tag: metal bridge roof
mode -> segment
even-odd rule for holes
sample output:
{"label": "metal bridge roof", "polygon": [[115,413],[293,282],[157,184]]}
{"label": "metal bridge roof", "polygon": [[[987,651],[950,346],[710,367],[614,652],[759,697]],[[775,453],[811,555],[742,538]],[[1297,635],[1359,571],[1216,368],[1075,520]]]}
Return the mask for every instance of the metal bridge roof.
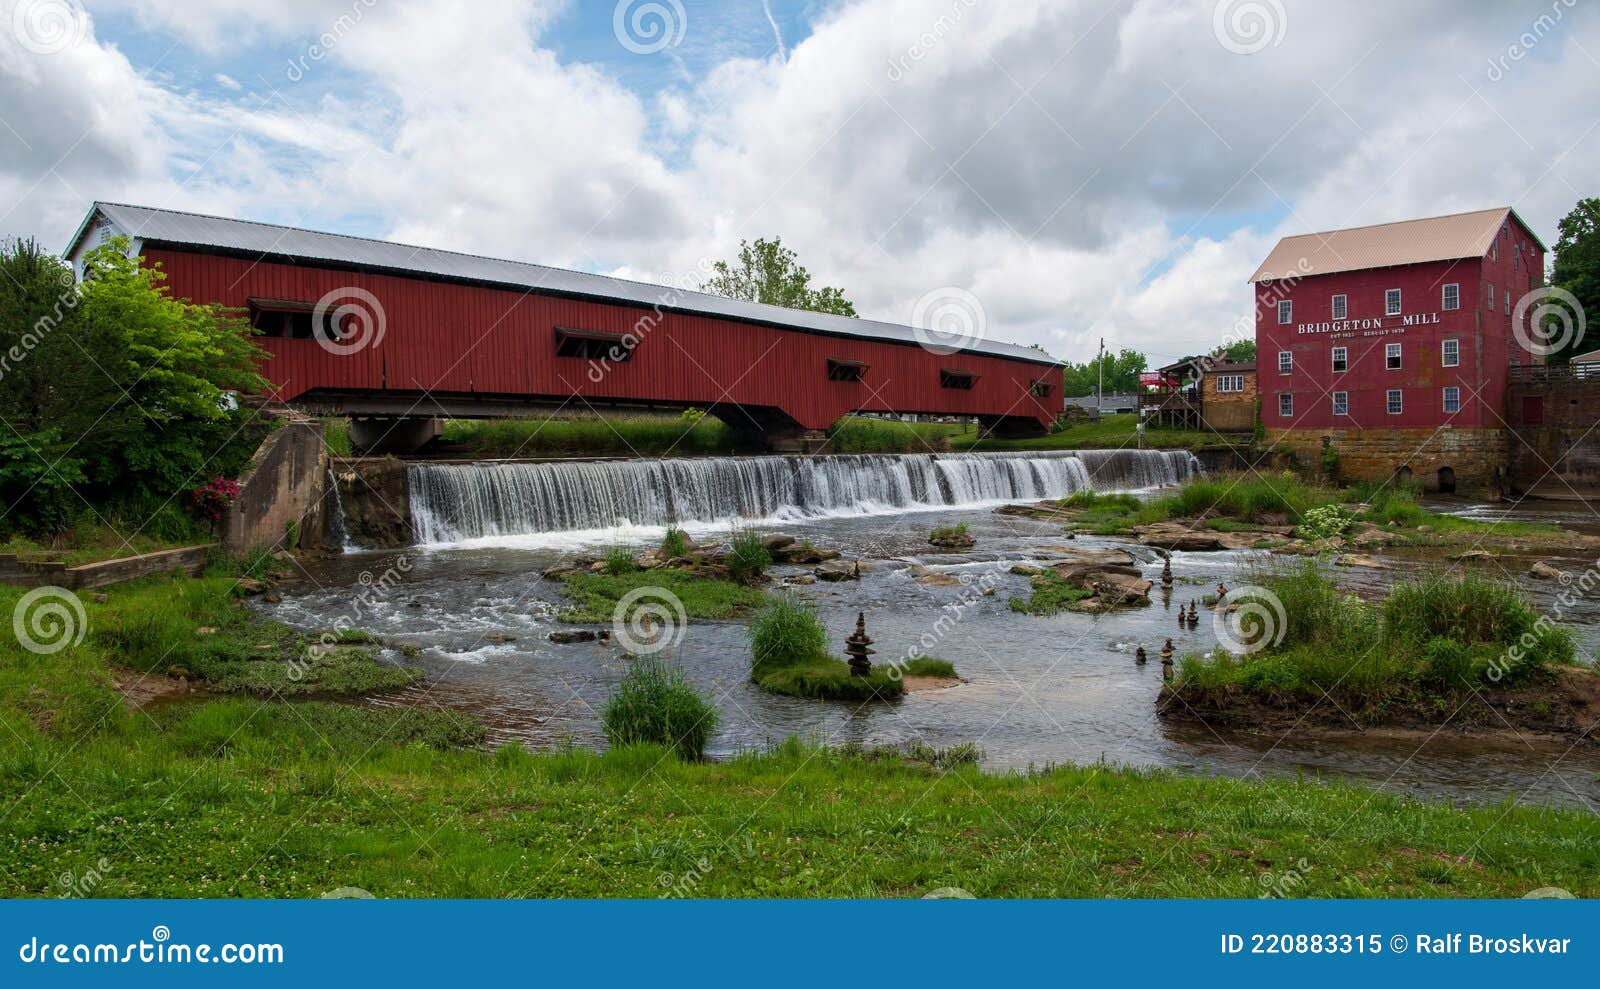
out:
{"label": "metal bridge roof", "polygon": [[[914,344],[919,342],[913,327],[737,300],[700,292],[571,270],[290,227],[125,204],[96,202],[68,248],[70,255],[100,214],[131,238],[147,243],[332,263],[357,268],[516,287],[532,291],[744,321],[800,331]],[[1061,362],[1036,348],[978,338],[961,350],[1056,366]]]}

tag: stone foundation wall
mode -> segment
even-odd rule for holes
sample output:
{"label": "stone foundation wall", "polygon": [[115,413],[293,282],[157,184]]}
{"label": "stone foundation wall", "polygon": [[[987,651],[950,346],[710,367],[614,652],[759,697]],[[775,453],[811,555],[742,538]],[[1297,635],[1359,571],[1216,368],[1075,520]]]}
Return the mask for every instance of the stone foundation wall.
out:
{"label": "stone foundation wall", "polygon": [[409,513],[409,492],[405,462],[390,458],[352,458],[338,461],[334,469],[344,513],[345,531],[349,540],[357,546],[377,549],[404,546],[414,542]]}
{"label": "stone foundation wall", "polygon": [[1515,490],[1544,497],[1569,498],[1578,497],[1593,498],[1600,489],[1600,428],[1600,378],[1558,379],[1546,381],[1513,382],[1508,393],[1509,418],[1513,437],[1510,449],[1510,481]]}
{"label": "stone foundation wall", "polygon": [[1440,469],[1451,469],[1459,493],[1492,494],[1504,491],[1511,436],[1505,429],[1418,429],[1316,430],[1268,430],[1267,441],[1275,452],[1288,454],[1303,466],[1320,470],[1324,436],[1330,438],[1332,447],[1338,452],[1340,481],[1383,480],[1406,474],[1432,492],[1440,489]]}

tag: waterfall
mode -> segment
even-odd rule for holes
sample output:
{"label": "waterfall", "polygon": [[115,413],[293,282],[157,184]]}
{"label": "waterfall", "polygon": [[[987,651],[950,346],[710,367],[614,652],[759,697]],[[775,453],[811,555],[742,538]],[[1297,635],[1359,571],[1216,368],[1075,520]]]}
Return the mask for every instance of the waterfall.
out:
{"label": "waterfall", "polygon": [[328,513],[326,543],[331,547],[337,547],[341,551],[353,551],[361,549],[351,542],[348,536],[343,501],[336,475],[330,466],[327,471],[324,506]]}
{"label": "waterfall", "polygon": [[952,454],[729,457],[622,461],[413,465],[407,468],[411,518],[418,543],[448,543],[472,538],[611,528],[622,525],[655,525],[856,515],[1063,497],[1080,490],[1133,490],[1177,483],[1201,470],[1198,460],[1187,451],[1107,451]]}

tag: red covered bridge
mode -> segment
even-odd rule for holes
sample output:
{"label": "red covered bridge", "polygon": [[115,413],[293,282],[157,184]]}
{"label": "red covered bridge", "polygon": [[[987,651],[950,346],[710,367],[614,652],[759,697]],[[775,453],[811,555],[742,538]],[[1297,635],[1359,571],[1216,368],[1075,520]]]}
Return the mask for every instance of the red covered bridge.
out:
{"label": "red covered bridge", "polygon": [[74,263],[109,236],[126,236],[148,263],[161,265],[174,296],[246,310],[273,358],[263,370],[279,400],[316,413],[342,413],[367,422],[366,435],[394,434],[402,419],[423,427],[439,418],[489,418],[553,410],[700,407],[777,449],[800,449],[819,441],[828,425],[851,412],[945,414],[975,418],[996,434],[1019,435],[1045,432],[1061,406],[1059,362],[1039,350],[971,337],[940,340],[911,327],[738,301],[688,290],[534,265],[258,223],[110,203],[96,203],[67,252]]}

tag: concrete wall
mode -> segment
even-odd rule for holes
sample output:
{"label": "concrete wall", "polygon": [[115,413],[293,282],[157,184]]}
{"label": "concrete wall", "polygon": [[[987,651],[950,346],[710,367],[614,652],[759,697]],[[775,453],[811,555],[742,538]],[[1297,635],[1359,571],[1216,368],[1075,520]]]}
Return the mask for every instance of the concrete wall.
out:
{"label": "concrete wall", "polygon": [[105,586],[155,574],[178,571],[196,575],[204,569],[213,544],[206,544],[127,557],[70,567],[61,562],[22,562],[13,554],[0,554],[0,581],[23,586],[56,586],[71,589],[81,589]]}
{"label": "concrete wall", "polygon": [[230,555],[242,555],[255,550],[300,547],[322,547],[327,537],[329,520],[325,508],[330,459],[318,421],[293,418],[267,436],[240,480],[241,491],[223,524],[222,544]]}
{"label": "concrete wall", "polygon": [[353,544],[368,548],[387,548],[409,545],[413,540],[410,518],[406,464],[391,458],[353,458],[340,460],[334,468],[343,507],[346,535]]}

